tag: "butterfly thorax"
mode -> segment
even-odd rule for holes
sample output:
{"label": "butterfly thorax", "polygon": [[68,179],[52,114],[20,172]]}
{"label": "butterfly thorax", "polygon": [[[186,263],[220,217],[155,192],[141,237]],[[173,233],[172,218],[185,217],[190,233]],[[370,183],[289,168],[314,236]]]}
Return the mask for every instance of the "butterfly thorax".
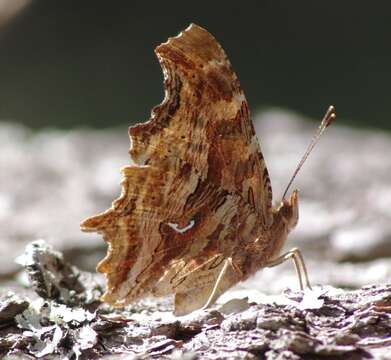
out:
{"label": "butterfly thorax", "polygon": [[298,192],[294,191],[289,200],[282,200],[279,205],[273,208],[272,212],[273,216],[273,221],[269,229],[262,231],[257,239],[252,243],[239,250],[233,257],[234,262],[236,262],[242,273],[242,280],[244,280],[266,266],[267,262],[277,257],[280,253],[290,232],[294,229],[298,221]]}

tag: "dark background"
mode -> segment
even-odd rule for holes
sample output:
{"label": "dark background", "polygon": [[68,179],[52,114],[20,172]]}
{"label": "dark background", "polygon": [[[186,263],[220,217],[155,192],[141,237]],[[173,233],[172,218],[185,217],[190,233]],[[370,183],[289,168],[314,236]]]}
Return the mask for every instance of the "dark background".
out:
{"label": "dark background", "polygon": [[391,2],[337,1],[211,1],[72,1],[34,0],[14,20],[0,30],[0,119],[22,122],[32,127],[66,127],[83,126],[106,127],[147,120],[152,106],[160,102],[163,96],[162,76],[153,48],[194,22],[208,29],[222,44],[228,54],[239,77],[253,111],[261,107],[276,106],[291,109],[310,117],[319,118],[330,103],[336,105],[339,120],[355,126],[391,128],[390,86],[391,82]]}

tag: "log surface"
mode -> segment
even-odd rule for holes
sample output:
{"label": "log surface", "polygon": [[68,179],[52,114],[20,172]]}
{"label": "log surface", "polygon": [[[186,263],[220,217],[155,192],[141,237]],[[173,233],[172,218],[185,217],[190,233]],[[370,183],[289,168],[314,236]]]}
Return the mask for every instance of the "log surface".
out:
{"label": "log surface", "polygon": [[12,291],[2,290],[0,301],[0,354],[11,359],[27,358],[62,359],[67,358],[92,359],[97,358],[118,359],[133,358],[186,359],[314,359],[322,358],[343,359],[391,359],[391,285],[374,285],[351,291],[346,291],[330,287],[315,287],[313,291],[295,292],[288,290],[274,300],[261,303],[252,303],[245,299],[235,299],[207,310],[197,311],[183,317],[175,317],[172,313],[173,306],[170,299],[147,299],[122,310],[114,309],[98,300],[103,288],[93,274],[86,274],[64,261],[62,254],[54,250],[42,240],[28,245],[25,253],[19,260],[24,266],[29,278],[30,288],[26,290],[16,287]]}

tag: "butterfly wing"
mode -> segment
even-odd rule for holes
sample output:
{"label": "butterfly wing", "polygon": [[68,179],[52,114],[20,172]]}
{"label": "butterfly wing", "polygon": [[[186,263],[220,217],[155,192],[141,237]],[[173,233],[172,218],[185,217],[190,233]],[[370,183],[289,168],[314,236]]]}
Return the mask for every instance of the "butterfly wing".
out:
{"label": "butterfly wing", "polygon": [[193,287],[176,284],[179,262],[192,277],[184,277],[183,285],[203,273],[206,285],[213,289],[213,282],[217,275],[214,268],[212,276],[206,276],[204,267],[197,275],[197,270],[202,262],[219,254],[230,256],[237,246],[239,238],[253,241],[263,229],[267,229],[272,220],[271,205],[272,198],[269,178],[250,117],[246,101],[236,76],[222,48],[206,30],[196,25],[192,25],[177,36],[158,46],[155,50],[164,73],[165,97],[162,103],[153,109],[149,121],[129,128],[131,142],[130,155],[134,165],[123,168],[122,194],[105,213],[87,219],[80,226],[85,231],[96,231],[103,234],[109,245],[108,255],[97,266],[98,271],[105,273],[108,281],[108,288],[103,299],[114,305],[122,306],[150,293],[177,293],[177,299],[197,297],[197,304],[207,300],[207,291],[199,292]]}
{"label": "butterfly wing", "polygon": [[[172,284],[175,291],[175,315],[184,315],[202,307],[208,302],[218,278],[224,267],[226,259],[222,253],[202,260],[200,258],[194,259],[186,264],[182,262],[176,270],[173,266],[174,277],[170,276],[172,280]],[[211,302],[212,303],[223,293],[241,279],[240,271],[236,270],[229,262],[223,276],[219,282]]]}

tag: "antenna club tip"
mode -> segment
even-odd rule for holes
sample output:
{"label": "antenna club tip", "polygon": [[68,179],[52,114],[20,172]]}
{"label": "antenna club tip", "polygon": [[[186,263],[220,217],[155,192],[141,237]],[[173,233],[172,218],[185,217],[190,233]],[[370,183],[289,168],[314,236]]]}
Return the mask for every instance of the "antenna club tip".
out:
{"label": "antenna club tip", "polygon": [[325,128],[329,126],[336,118],[335,108],[332,104],[328,109],[325,115],[324,119],[324,123],[323,123]]}

